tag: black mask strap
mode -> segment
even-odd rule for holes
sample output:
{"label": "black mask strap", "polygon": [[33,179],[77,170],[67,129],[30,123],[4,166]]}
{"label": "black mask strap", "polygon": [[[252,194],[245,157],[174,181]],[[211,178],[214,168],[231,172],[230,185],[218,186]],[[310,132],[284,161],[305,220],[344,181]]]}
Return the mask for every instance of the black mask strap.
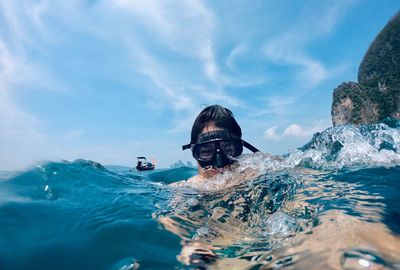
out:
{"label": "black mask strap", "polygon": [[183,145],[182,148],[183,151],[191,148],[192,146],[192,144],[185,144],[187,145]]}
{"label": "black mask strap", "polygon": [[243,140],[242,140],[244,148],[245,147],[254,153],[259,152],[260,152],[259,150],[247,142]]}

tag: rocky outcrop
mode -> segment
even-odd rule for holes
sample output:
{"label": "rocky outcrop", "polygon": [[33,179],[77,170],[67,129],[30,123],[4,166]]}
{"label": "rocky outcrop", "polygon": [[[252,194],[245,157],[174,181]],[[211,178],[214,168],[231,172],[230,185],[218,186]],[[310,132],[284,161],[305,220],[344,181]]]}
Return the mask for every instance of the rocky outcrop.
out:
{"label": "rocky outcrop", "polygon": [[376,122],[389,117],[400,118],[400,12],[398,12],[378,35],[369,48],[360,65],[358,75],[358,83],[354,82],[343,83],[334,90],[333,95],[333,100],[331,112],[333,125],[352,124],[368,124]]}
{"label": "rocky outcrop", "polygon": [[361,84],[353,82],[342,83],[342,84],[334,90],[333,97],[334,95],[334,100],[331,113],[332,115],[333,126],[347,124],[362,124],[373,123],[380,120],[380,109],[377,100],[374,100],[374,94],[368,89],[362,86]]}

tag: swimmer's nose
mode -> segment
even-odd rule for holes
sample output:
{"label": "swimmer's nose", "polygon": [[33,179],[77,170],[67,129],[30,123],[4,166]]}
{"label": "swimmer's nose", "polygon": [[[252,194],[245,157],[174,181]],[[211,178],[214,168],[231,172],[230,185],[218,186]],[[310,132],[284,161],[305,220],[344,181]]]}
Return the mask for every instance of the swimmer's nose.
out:
{"label": "swimmer's nose", "polygon": [[220,151],[218,148],[217,150],[215,164],[216,167],[219,168],[223,168],[223,164],[222,157],[220,153]]}

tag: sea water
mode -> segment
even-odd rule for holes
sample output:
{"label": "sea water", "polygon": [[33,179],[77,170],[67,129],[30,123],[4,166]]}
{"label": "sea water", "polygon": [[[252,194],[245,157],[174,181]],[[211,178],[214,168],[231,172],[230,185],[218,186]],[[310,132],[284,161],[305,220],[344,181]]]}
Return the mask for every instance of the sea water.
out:
{"label": "sea water", "polygon": [[283,156],[277,157],[259,153],[242,155],[234,168],[207,181],[192,183],[188,181],[175,187],[168,184],[196,176],[197,169],[187,167],[141,172],[113,167],[106,167],[96,162],[84,160],[44,163],[23,172],[0,175],[0,269],[108,269],[112,270],[145,269],[400,269],[400,121],[389,120],[384,123],[360,127],[344,126],[331,128],[315,135],[308,144]]}

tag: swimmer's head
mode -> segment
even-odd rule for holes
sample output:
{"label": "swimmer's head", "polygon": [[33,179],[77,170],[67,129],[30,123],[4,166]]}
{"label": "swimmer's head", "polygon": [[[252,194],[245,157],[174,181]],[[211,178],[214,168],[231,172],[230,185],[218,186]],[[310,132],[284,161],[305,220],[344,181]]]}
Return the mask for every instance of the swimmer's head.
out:
{"label": "swimmer's head", "polygon": [[242,142],[241,138],[242,134],[241,129],[230,110],[218,105],[215,105],[204,108],[197,117],[193,125],[191,133],[191,143],[183,147],[185,149],[191,148],[193,156],[197,161],[200,174],[204,176],[211,176],[220,171],[227,166],[232,164],[236,161],[235,157],[239,156],[243,150]]}
{"label": "swimmer's head", "polygon": [[190,149],[192,150],[193,157],[197,160],[199,171],[203,176],[211,176],[218,172],[219,172],[237,161],[237,157],[241,155],[243,150],[243,146],[254,152],[260,151],[245,141],[241,139],[242,135],[241,129],[230,110],[218,105],[215,105],[204,108],[196,118],[191,131],[191,141],[189,144],[181,146],[183,150]]}
{"label": "swimmer's head", "polygon": [[242,134],[241,129],[230,110],[219,105],[213,105],[209,106],[202,110],[195,120],[192,128],[191,135],[191,139],[190,143],[195,144],[199,138],[199,135],[207,131],[218,129],[222,129],[228,131],[232,135],[241,138]]}
{"label": "swimmer's head", "polygon": [[230,110],[218,105],[214,105],[206,108],[199,114],[193,124],[190,143],[192,146],[192,150],[193,156],[197,161],[199,173],[204,176],[211,176],[222,170],[222,169],[235,162],[234,157],[227,155],[225,149],[233,148],[229,146],[225,146],[227,141],[233,139],[235,140],[238,150],[235,157],[240,155],[243,150],[241,143],[242,131],[239,125],[233,116],[233,114]]}

